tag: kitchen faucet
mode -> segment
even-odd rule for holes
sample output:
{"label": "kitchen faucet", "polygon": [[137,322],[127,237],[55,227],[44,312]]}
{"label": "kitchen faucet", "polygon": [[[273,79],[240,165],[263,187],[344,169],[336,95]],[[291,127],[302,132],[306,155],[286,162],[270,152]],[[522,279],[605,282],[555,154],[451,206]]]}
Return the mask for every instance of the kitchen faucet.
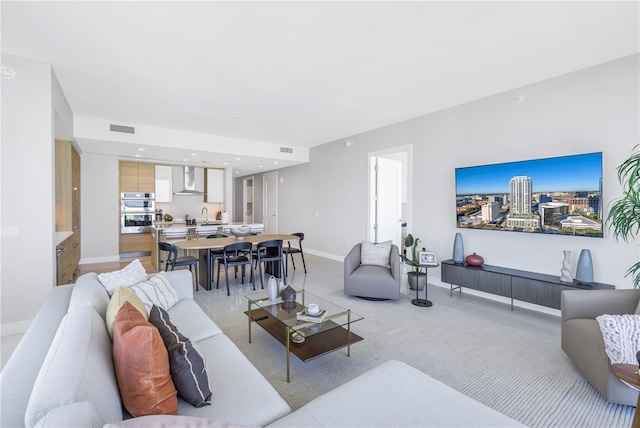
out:
{"label": "kitchen faucet", "polygon": [[205,224],[208,224],[208,209],[207,207],[203,207],[202,212],[201,210],[201,214],[205,213]]}

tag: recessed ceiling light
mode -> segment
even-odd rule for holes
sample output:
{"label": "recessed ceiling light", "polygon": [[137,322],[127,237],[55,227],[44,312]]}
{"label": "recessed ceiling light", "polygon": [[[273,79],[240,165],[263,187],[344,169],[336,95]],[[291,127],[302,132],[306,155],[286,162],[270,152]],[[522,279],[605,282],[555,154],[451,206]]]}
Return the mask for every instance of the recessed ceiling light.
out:
{"label": "recessed ceiling light", "polygon": [[278,164],[278,161],[275,161],[272,163],[277,164]]}
{"label": "recessed ceiling light", "polygon": [[228,162],[224,162],[224,165],[228,165]]}
{"label": "recessed ceiling light", "polygon": [[238,119],[238,116],[234,115],[229,115],[228,118],[231,119]]}
{"label": "recessed ceiling light", "polygon": [[182,160],[185,162],[187,162],[189,160],[185,158],[185,159]]}
{"label": "recessed ceiling light", "polygon": [[259,168],[263,168],[263,166],[261,165],[259,165]]}
{"label": "recessed ceiling light", "polygon": [[146,149],[142,148],[138,148],[138,151],[143,151]]}
{"label": "recessed ceiling light", "polygon": [[238,174],[240,172],[236,171],[235,174]]}
{"label": "recessed ceiling light", "polygon": [[192,156],[197,156],[197,153],[192,153]]}
{"label": "recessed ceiling light", "polygon": [[136,158],[140,158],[142,156],[138,154],[135,155]]}
{"label": "recessed ceiling light", "polygon": [[242,159],[238,157],[235,159],[239,161]]}

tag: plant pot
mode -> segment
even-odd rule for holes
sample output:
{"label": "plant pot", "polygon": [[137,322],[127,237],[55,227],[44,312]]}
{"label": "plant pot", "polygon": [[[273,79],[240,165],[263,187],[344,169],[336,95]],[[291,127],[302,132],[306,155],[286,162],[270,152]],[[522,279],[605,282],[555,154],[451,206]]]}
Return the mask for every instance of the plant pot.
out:
{"label": "plant pot", "polygon": [[412,272],[407,273],[408,281],[408,282],[410,290],[416,290],[416,287],[418,290],[422,290],[426,287],[427,279],[426,281],[427,277],[423,272],[421,275],[417,275]]}

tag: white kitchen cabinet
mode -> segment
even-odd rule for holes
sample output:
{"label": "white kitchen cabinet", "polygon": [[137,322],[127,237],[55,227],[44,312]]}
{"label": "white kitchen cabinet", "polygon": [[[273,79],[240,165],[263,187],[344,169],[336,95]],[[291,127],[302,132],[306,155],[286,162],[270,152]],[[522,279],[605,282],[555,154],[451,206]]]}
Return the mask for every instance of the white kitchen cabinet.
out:
{"label": "white kitchen cabinet", "polygon": [[205,202],[210,203],[224,203],[224,169],[219,169],[207,168],[206,171],[206,187],[205,191],[206,193]]}
{"label": "white kitchen cabinet", "polygon": [[172,166],[164,165],[156,165],[155,180],[156,202],[163,202],[165,203],[172,202]]}

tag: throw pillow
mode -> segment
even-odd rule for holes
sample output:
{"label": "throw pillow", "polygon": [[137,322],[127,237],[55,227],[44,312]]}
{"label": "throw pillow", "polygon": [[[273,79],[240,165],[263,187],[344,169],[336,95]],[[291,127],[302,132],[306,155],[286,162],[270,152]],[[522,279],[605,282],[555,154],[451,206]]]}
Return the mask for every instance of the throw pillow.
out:
{"label": "throw pillow", "polygon": [[111,296],[116,290],[118,286],[128,287],[146,280],[148,276],[144,268],[139,260],[137,258],[124,268],[120,270],[112,272],[99,274],[98,279]]}
{"label": "throw pillow", "polygon": [[124,407],[133,417],[158,414],[177,415],[177,393],[171,377],[168,354],[158,330],[143,317],[141,313],[126,301],[117,314],[114,327],[113,356],[117,382]]}
{"label": "throw pillow", "polygon": [[361,265],[375,265],[390,268],[390,257],[392,241],[387,241],[380,243],[373,243],[366,240],[362,242],[361,249]]}
{"label": "throw pillow", "polygon": [[145,281],[131,286],[130,288],[143,302],[148,312],[150,312],[154,304],[166,310],[170,308],[178,302],[180,298],[176,290],[164,272],[161,272]]}
{"label": "throw pillow", "polygon": [[168,313],[163,309],[154,305],[151,310],[149,320],[159,331],[168,352],[172,378],[179,395],[186,401],[196,407],[201,407],[211,403],[212,393],[210,389],[205,361],[189,339],[180,333],[175,325],[170,321]]}
{"label": "throw pillow", "polygon": [[116,315],[125,302],[128,302],[142,314],[145,320],[149,318],[148,313],[144,304],[133,291],[125,287],[119,286],[112,296],[107,306],[106,311],[105,319],[108,332],[111,339],[113,342],[113,332]]}
{"label": "throw pillow", "polygon": [[626,315],[608,315],[607,314],[596,317],[598,323],[602,334],[605,347],[605,351],[612,364],[620,363],[637,364],[636,354],[640,349],[640,315],[624,314]]}

